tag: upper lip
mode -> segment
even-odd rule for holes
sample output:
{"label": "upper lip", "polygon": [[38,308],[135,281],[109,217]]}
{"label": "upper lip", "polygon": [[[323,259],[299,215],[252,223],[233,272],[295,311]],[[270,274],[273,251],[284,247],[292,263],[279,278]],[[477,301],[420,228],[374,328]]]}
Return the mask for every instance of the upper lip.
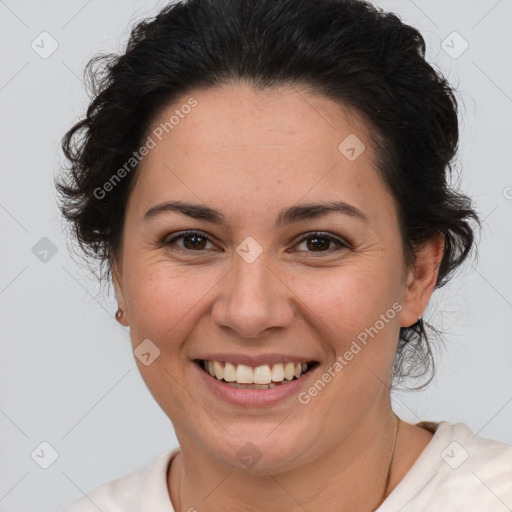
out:
{"label": "upper lip", "polygon": [[301,363],[316,362],[315,359],[307,356],[299,355],[288,355],[276,353],[256,355],[251,355],[240,353],[216,353],[214,354],[205,354],[195,360],[200,359],[210,361],[229,362],[236,365],[241,364],[253,367],[267,365],[291,363]]}

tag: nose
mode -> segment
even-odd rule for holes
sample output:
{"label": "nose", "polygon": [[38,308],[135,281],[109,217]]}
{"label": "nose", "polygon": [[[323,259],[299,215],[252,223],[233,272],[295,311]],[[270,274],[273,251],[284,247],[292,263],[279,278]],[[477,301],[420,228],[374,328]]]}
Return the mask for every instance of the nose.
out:
{"label": "nose", "polygon": [[259,338],[264,336],[265,331],[274,328],[285,328],[291,324],[295,313],[293,292],[287,286],[284,277],[274,265],[262,254],[254,261],[249,263],[236,254],[232,271],[228,273],[219,285],[221,290],[212,308],[212,320],[218,327],[231,329],[244,338]]}

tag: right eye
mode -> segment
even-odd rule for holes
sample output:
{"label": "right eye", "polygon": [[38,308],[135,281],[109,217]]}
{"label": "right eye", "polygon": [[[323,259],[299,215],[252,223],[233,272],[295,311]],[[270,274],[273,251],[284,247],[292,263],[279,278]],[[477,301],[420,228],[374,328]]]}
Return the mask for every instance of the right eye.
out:
{"label": "right eye", "polygon": [[[186,231],[188,232],[183,232],[171,238],[166,238],[163,242],[164,246],[168,247],[172,250],[177,250],[181,252],[202,252],[205,248],[205,243],[211,242],[210,238],[204,233],[197,231]],[[183,246],[180,246],[175,243],[179,240],[183,240]]]}

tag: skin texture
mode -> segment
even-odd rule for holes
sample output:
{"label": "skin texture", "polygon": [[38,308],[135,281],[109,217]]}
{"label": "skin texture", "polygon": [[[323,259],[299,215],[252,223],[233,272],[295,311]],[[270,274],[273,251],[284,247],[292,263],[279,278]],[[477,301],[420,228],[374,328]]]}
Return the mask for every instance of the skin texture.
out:
{"label": "skin texture", "polygon": [[[133,348],[148,338],[160,349],[160,356],[146,367],[137,359],[138,367],[152,395],[173,423],[181,448],[167,475],[170,494],[175,510],[261,510],[263,495],[266,511],[282,510],[363,511],[377,506],[383,494],[393,444],[395,423],[390,404],[391,371],[401,326],[410,326],[422,315],[434,288],[443,246],[442,237],[433,237],[419,252],[415,269],[405,267],[395,203],[376,170],[368,129],[357,115],[329,99],[297,87],[283,87],[262,92],[238,81],[218,88],[195,90],[160,113],[153,125],[163,123],[192,95],[198,105],[144,157],[127,206],[121,251],[113,265],[114,285],[125,325],[129,325]],[[319,362],[318,377],[346,352],[357,335],[375,323],[396,302],[403,307],[311,402],[302,406],[294,396],[268,407],[236,407],[214,396],[205,385],[193,360],[208,352],[235,352],[254,355],[273,353],[300,354]],[[416,426],[400,422],[388,493],[400,481],[433,436]],[[287,206],[340,200],[362,209],[369,222],[336,213],[272,229],[279,211]],[[149,208],[172,199],[206,205],[225,214],[227,227],[169,212],[144,222],[143,215]],[[338,150],[339,143],[354,133],[367,147],[353,162]],[[189,229],[204,232],[210,239],[195,246],[181,238],[168,247],[162,243],[174,233]],[[302,235],[318,230],[350,242],[350,247],[336,251],[336,243],[301,241]],[[235,250],[250,235],[264,250],[250,265]],[[254,467],[246,468],[236,454],[246,442],[252,442],[263,456]]]}

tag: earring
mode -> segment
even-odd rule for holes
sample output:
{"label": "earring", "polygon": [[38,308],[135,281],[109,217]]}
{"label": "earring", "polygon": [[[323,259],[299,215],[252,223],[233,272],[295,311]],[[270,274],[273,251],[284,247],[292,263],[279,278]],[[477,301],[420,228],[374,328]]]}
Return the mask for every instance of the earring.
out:
{"label": "earring", "polygon": [[118,322],[120,322],[121,317],[123,316],[123,312],[122,309],[119,308],[115,314],[115,317]]}

